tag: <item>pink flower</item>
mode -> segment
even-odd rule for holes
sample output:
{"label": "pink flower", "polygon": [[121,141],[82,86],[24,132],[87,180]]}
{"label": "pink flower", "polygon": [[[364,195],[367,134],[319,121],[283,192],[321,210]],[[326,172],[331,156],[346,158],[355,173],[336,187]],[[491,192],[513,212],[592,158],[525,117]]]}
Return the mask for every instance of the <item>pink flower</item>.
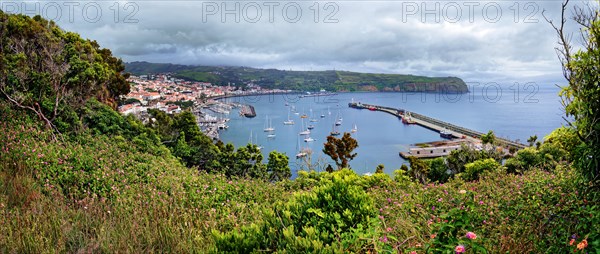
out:
{"label": "pink flower", "polygon": [[381,238],[381,240],[383,243],[387,243],[388,241],[388,240],[387,236],[385,236]]}
{"label": "pink flower", "polygon": [[457,254],[462,253],[466,252],[465,251],[465,247],[463,245],[459,245],[455,247],[455,251]]}
{"label": "pink flower", "polygon": [[471,232],[467,232],[466,234],[466,238],[471,239],[469,240],[473,240],[477,238],[477,235],[475,233]]}

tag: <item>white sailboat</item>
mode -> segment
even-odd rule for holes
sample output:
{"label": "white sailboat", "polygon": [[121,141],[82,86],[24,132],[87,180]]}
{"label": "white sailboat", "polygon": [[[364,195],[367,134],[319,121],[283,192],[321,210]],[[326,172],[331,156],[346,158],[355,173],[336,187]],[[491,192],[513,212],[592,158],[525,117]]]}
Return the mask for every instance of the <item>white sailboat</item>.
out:
{"label": "white sailboat", "polygon": [[294,120],[290,119],[290,111],[288,111],[288,117],[287,121],[282,122],[285,124],[283,125],[293,125],[295,124]]}
{"label": "white sailboat", "polygon": [[298,138],[297,140],[297,144],[296,148],[297,152],[296,157],[298,159],[305,157],[308,155],[308,151],[310,151],[306,149],[302,149],[300,148]]}
{"label": "white sailboat", "polygon": [[341,116],[340,112],[338,112],[337,119],[335,123],[336,126],[340,126],[342,123],[343,118]]}
{"label": "white sailboat", "polygon": [[249,143],[252,145],[256,145],[258,150],[262,150],[263,148],[263,146],[258,145],[257,142],[258,137],[254,137],[256,138],[256,143],[252,142],[254,141],[253,136],[253,132],[251,129],[250,134]]}
{"label": "white sailboat", "polygon": [[315,118],[314,117],[313,111],[311,107],[310,112],[310,118],[309,122],[317,122],[319,121]]}
{"label": "white sailboat", "polygon": [[351,128],[351,133],[354,133],[358,131],[357,125],[355,123],[352,129]]}
{"label": "white sailboat", "polygon": [[304,121],[302,121],[302,128],[300,133],[299,131],[299,135],[310,135],[310,133],[311,133],[309,129],[304,129]]}
{"label": "white sailboat", "polygon": [[269,120],[268,116],[267,115],[265,125],[264,132],[271,132],[276,130],[272,127],[272,123]]}
{"label": "white sailboat", "polygon": [[336,124],[333,124],[332,127],[332,131],[330,133],[331,136],[336,136],[340,135],[340,133],[336,128]]}

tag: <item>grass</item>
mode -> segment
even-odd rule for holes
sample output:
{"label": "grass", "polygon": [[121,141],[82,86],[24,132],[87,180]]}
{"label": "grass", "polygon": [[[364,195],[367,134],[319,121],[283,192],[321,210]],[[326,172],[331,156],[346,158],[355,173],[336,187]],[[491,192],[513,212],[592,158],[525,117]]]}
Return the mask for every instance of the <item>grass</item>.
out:
{"label": "grass", "polygon": [[[216,250],[213,230],[226,232],[262,222],[266,212],[302,193],[310,193],[326,174],[303,174],[296,180],[273,183],[252,179],[226,177],[222,175],[202,173],[185,167],[169,154],[158,156],[141,151],[124,139],[82,134],[78,138],[52,142],[49,134],[27,118],[8,116],[0,124],[0,214],[0,253],[109,252],[147,252],[204,253]],[[585,250],[592,250],[599,246],[597,229],[589,225],[598,225],[599,210],[598,199],[593,192],[588,191],[577,173],[568,167],[559,167],[552,171],[530,170],[521,175],[512,175],[499,170],[484,174],[479,181],[467,182],[455,179],[445,184],[418,185],[408,181],[396,181],[385,175],[363,176],[359,184],[374,201],[378,215],[376,227],[370,229],[376,236],[368,241],[369,250],[380,252],[452,253],[455,245],[464,244],[469,254],[485,250],[489,253],[540,253],[550,251],[557,253],[573,252],[577,248],[567,243],[574,234],[578,242],[588,238],[590,246]],[[463,236],[469,231],[477,234],[478,239],[468,240]],[[360,251],[364,246],[355,246],[347,251]]]}

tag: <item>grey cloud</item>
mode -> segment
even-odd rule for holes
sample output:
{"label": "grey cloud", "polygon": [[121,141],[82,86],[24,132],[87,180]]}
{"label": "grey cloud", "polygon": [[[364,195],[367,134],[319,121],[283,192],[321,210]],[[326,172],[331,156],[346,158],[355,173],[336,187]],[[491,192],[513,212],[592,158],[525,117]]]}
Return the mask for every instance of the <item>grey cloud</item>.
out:
{"label": "grey cloud", "polygon": [[[267,9],[263,7],[261,20],[256,23],[248,22],[241,17],[238,24],[230,14],[224,23],[219,15],[208,16],[205,23],[202,18],[202,1],[134,1],[139,10],[133,17],[138,23],[122,23],[128,10],[122,9],[118,17],[119,22],[115,24],[113,12],[109,8],[113,2],[98,2],[104,10],[101,20],[95,23],[79,21],[71,23],[64,19],[58,22],[63,28],[81,33],[84,37],[94,39],[126,61],[142,61],[213,65],[238,65],[286,69],[320,70],[332,69],[439,76],[458,76],[466,80],[556,80],[561,81],[560,65],[555,56],[556,36],[541,15],[542,9],[553,20],[559,20],[560,1],[534,1],[535,8],[525,9],[525,1],[498,2],[503,12],[501,18],[495,23],[486,21],[481,9],[487,2],[480,2],[470,22],[465,4],[474,2],[455,2],[463,7],[460,19],[455,23],[446,22],[443,15],[440,23],[435,22],[434,16],[427,16],[425,23],[421,19],[421,13],[407,16],[407,5],[432,7],[438,2],[442,8],[450,3],[446,1],[409,2],[405,1],[342,1],[334,2],[339,9],[335,16],[337,23],[323,23],[329,10],[323,9],[324,2],[297,1],[302,10],[302,18],[296,23],[285,22],[281,8],[286,2],[281,2],[276,9],[273,24],[267,18]],[[530,10],[535,10],[533,17],[537,22],[523,23]],[[315,14],[310,7],[318,2],[321,9],[315,23]],[[518,15],[511,9],[517,2],[520,8]],[[239,1],[241,6],[250,2]],[[223,2],[203,2],[210,4]],[[264,2],[255,2],[264,6]]]}

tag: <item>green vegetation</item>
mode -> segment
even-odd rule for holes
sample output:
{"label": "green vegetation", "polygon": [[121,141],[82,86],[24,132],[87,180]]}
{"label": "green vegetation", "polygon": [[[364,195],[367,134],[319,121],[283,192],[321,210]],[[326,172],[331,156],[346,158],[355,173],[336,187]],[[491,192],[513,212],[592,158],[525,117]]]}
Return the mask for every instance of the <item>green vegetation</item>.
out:
{"label": "green vegetation", "polygon": [[121,74],[124,68],[121,60],[113,57],[109,49],[101,49],[96,42],[82,39],[78,34],[61,30],[52,22],[44,20],[38,16],[31,18],[21,15],[7,15],[0,11],[0,70],[0,92],[6,100],[14,106],[34,114],[45,122],[46,126],[59,131],[76,128],[79,122],[74,116],[74,111],[83,106],[88,99],[95,98],[114,107],[119,95],[128,93],[130,84],[126,81],[127,75]]}
{"label": "green vegetation", "polygon": [[315,187],[307,192],[300,192],[285,203],[277,205],[272,209],[265,212],[265,219],[258,224],[252,224],[230,232],[224,233],[215,231],[216,247],[219,252],[244,253],[251,252],[284,250],[296,253],[316,252],[341,253],[350,249],[358,249],[369,245],[369,240],[377,236],[374,228],[377,223],[373,200],[358,183],[365,181],[348,169],[332,174],[319,176]]}
{"label": "green vegetation", "polygon": [[[600,91],[598,87],[599,72],[597,68],[600,64],[600,23],[598,10],[575,9],[574,19],[582,26],[582,48],[576,52],[572,52],[573,48],[570,37],[564,29],[565,19],[557,26],[553,25],[558,34],[561,50],[557,50],[563,66],[563,73],[569,84],[568,86],[562,88],[560,93],[567,116],[571,116],[575,120],[571,125],[575,127],[576,134],[581,142],[574,153],[574,160],[577,167],[590,181],[600,183],[600,135]],[[568,0],[563,6],[563,16],[566,7]]]}
{"label": "green vegetation", "polygon": [[163,73],[171,72],[177,77],[189,80],[208,82],[220,85],[230,84],[240,86],[251,82],[270,89],[276,88],[303,91],[317,91],[321,89],[332,91],[384,91],[407,92],[468,92],[468,88],[462,79],[451,77],[430,77],[394,74],[384,74],[362,73],[343,71],[291,71],[271,69],[260,69],[245,67],[199,66],[190,66],[141,62],[126,63],[127,70],[135,74]]}
{"label": "green vegetation", "polygon": [[[121,81],[121,69],[110,55],[96,54],[99,48],[38,18],[0,13],[2,34],[0,70],[4,75],[0,82],[0,201],[0,253],[100,252],[241,253],[271,252],[286,253],[456,253],[600,253],[600,199],[590,150],[596,143],[581,137],[592,137],[590,115],[577,110],[593,111],[581,100],[593,92],[583,85],[577,99],[575,128],[558,128],[536,146],[519,151],[502,166],[503,154],[489,146],[480,151],[465,147],[444,158],[429,160],[410,159],[411,169],[404,165],[394,172],[394,178],[382,173],[362,177],[344,167],[356,154],[351,152],[358,144],[350,137],[333,140],[325,147],[341,169],[330,172],[299,171],[296,179],[288,180],[291,174],[285,154],[272,152],[266,165],[262,163],[262,155],[254,145],[236,148],[232,144],[215,143],[200,132],[191,112],[170,115],[151,110],[154,119],[145,125],[131,116],[123,117],[112,109],[114,96],[126,91],[112,89],[115,84],[105,80]],[[48,44],[60,43],[64,35],[79,43],[74,49],[89,49],[85,62],[67,61],[63,67],[76,73],[58,75],[49,67],[57,62],[40,56],[46,44],[33,40],[30,54],[15,52],[21,37],[5,32],[11,27],[19,29],[19,36],[44,36]],[[65,92],[52,89],[52,77],[68,80]],[[84,83],[76,82],[78,75],[89,75]],[[83,90],[84,84],[95,84],[94,89]],[[82,92],[81,100],[69,97]],[[491,133],[485,136],[492,144],[494,139]]]}
{"label": "green vegetation", "polygon": [[193,107],[194,103],[193,101],[178,101],[174,102],[170,102],[166,104],[171,104],[179,106],[183,109],[188,109]]}
{"label": "green vegetation", "polygon": [[333,136],[328,136],[327,141],[324,145],[323,151],[326,155],[330,156],[332,160],[336,163],[338,169],[349,168],[349,162],[357,156],[357,153],[353,153],[353,150],[357,148],[358,144],[356,140],[352,138],[350,133],[345,132],[342,138],[337,138]]}

